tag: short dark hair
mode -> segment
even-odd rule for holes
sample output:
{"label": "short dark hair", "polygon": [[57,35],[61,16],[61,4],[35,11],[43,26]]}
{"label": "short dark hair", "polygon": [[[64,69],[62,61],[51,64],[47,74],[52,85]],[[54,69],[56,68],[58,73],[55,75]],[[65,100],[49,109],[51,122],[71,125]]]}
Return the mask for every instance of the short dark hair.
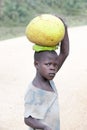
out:
{"label": "short dark hair", "polygon": [[45,53],[47,53],[56,54],[57,56],[57,54],[56,51],[52,50],[53,51],[44,51],[36,52],[35,50],[34,56],[34,60],[38,61],[42,59],[40,58],[43,57]]}

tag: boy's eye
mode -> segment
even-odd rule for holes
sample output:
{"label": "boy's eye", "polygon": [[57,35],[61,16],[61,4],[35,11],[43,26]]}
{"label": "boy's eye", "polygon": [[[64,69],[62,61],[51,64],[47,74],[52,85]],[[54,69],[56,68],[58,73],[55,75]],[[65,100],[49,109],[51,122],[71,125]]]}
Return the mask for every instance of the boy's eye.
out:
{"label": "boy's eye", "polygon": [[55,64],[55,68],[58,68],[58,66],[59,65]]}
{"label": "boy's eye", "polygon": [[50,63],[45,63],[45,65],[50,66],[52,64]]}

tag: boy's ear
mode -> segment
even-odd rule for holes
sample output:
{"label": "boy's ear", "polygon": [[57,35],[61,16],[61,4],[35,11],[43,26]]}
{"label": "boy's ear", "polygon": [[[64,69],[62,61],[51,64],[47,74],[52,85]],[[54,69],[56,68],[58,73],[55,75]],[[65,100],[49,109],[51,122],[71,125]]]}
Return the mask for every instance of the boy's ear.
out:
{"label": "boy's ear", "polygon": [[37,69],[38,67],[39,62],[35,60],[34,63],[34,65]]}

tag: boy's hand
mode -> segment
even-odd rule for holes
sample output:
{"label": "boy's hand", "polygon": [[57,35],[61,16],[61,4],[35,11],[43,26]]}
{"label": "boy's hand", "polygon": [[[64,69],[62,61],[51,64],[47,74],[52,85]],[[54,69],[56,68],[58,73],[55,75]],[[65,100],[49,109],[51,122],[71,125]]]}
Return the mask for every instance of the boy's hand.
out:
{"label": "boy's hand", "polygon": [[66,30],[67,26],[63,19],[59,16],[55,15],[57,17],[62,21],[65,27]]}
{"label": "boy's hand", "polygon": [[65,27],[66,30],[67,26],[63,19],[60,17],[58,17],[63,23]]}
{"label": "boy's hand", "polygon": [[45,130],[52,130],[49,126],[45,126],[44,129]]}

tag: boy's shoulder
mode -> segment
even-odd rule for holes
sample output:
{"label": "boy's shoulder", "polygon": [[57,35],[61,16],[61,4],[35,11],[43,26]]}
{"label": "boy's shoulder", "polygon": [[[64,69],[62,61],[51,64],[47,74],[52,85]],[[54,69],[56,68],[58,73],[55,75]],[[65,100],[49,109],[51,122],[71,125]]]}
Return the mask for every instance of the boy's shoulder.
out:
{"label": "boy's shoulder", "polygon": [[[34,86],[32,82],[30,82],[27,87],[26,93],[27,92],[31,90],[33,90],[34,92],[35,89],[42,90],[40,87],[40,89]],[[53,80],[51,80],[49,81],[52,88],[55,89],[56,88],[55,84]]]}
{"label": "boy's shoulder", "polygon": [[[25,99],[27,97],[29,100],[29,96],[30,97],[34,95],[39,95],[40,96],[44,94],[48,93],[48,91],[45,91],[42,89],[35,87],[32,82],[30,84],[29,82],[27,89],[25,93]],[[53,88],[56,93],[57,93],[57,90],[55,84],[53,80],[50,80],[51,87]]]}
{"label": "boy's shoulder", "polygon": [[53,80],[50,80],[50,83],[55,92],[57,93],[57,90],[55,84]]}

